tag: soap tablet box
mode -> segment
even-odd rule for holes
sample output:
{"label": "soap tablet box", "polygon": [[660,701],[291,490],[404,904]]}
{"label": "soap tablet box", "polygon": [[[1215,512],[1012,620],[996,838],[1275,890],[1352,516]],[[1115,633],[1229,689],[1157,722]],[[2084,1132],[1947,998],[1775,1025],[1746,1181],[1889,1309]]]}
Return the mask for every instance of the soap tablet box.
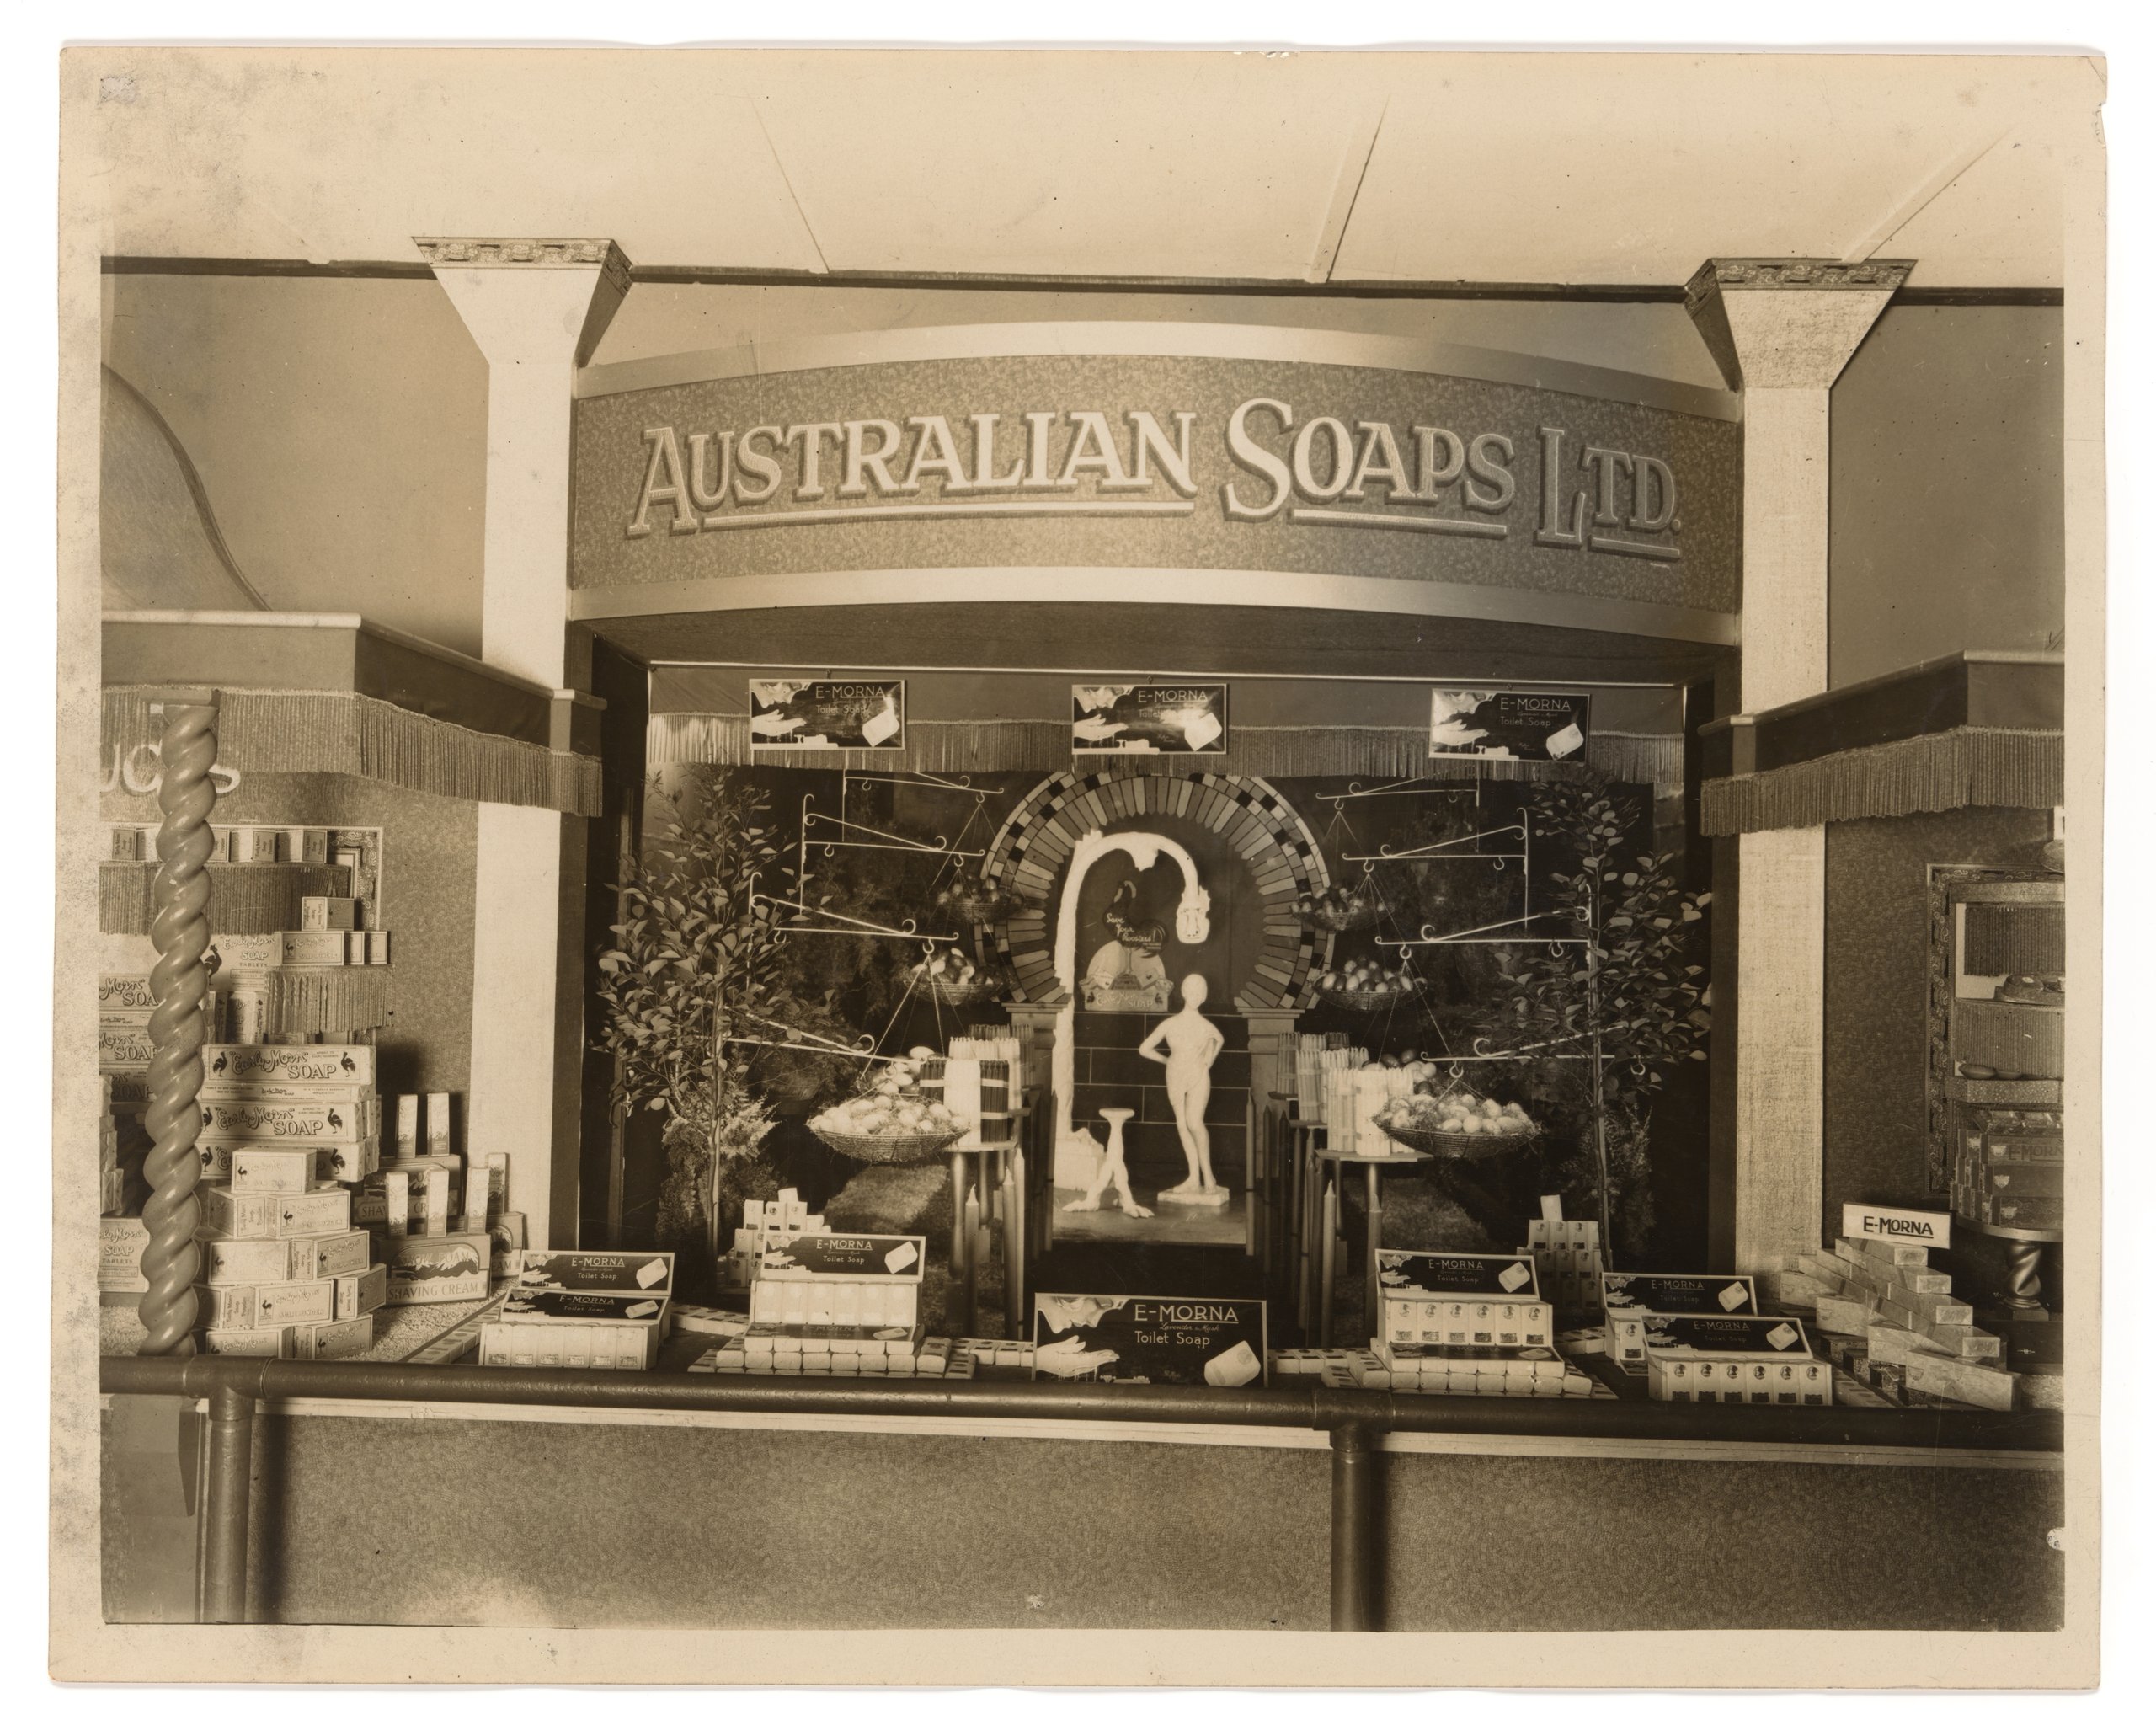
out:
{"label": "soap tablet box", "polygon": [[376,1084],[376,1047],[369,1045],[293,1044],[210,1044],[205,1047],[205,1083],[253,1082],[298,1086],[319,1083],[371,1087]]}
{"label": "soap tablet box", "polygon": [[1520,1255],[1484,1255],[1380,1249],[1376,1256],[1381,1292],[1388,1297],[1433,1297],[1450,1301],[1487,1301],[1509,1297],[1534,1301],[1541,1299],[1533,1258]]}
{"label": "soap tablet box", "polygon": [[1674,1402],[1729,1402],[1785,1407],[1832,1407],[1834,1399],[1831,1363],[1815,1359],[1763,1360],[1707,1357],[1678,1352],[1657,1351],[1648,1356],[1647,1377],[1651,1401]]}
{"label": "soap tablet box", "polygon": [[379,1238],[377,1245],[388,1271],[387,1302],[392,1306],[483,1300],[491,1290],[491,1247],[487,1236],[453,1231],[445,1236],[388,1236]]}
{"label": "soap tablet box", "polygon": [[821,1276],[853,1278],[879,1282],[899,1281],[920,1284],[925,1273],[926,1243],[926,1237],[867,1235],[824,1231],[787,1234],[769,1242],[757,1265],[760,1276],[782,1278]]}
{"label": "soap tablet box", "polygon": [[387,1266],[377,1263],[363,1272],[339,1275],[327,1280],[335,1287],[332,1318],[341,1322],[371,1314],[385,1304],[387,1297]]}
{"label": "soap tablet box", "polygon": [[338,931],[349,932],[358,929],[357,900],[350,896],[303,895],[300,899],[301,913],[299,930],[308,932]]}
{"label": "soap tablet box", "polygon": [[371,1240],[366,1231],[353,1229],[343,1233],[291,1239],[288,1243],[288,1274],[294,1279],[344,1278],[369,1270]]}
{"label": "soap tablet box", "polygon": [[293,1327],[293,1359],[335,1360],[360,1359],[373,1347],[375,1331],[374,1315],[371,1311],[351,1318]]}
{"label": "soap tablet box", "polygon": [[664,1334],[660,1324],[565,1321],[547,1321],[528,1323],[490,1322],[480,1328],[478,1360],[482,1366],[561,1367],[599,1370],[645,1370],[654,1365]]}
{"label": "soap tablet box", "polygon": [[1646,1365],[1646,1346],[1641,1315],[1647,1311],[1668,1314],[1754,1316],[1759,1314],[1755,1283],[1749,1274],[1726,1274],[1604,1272],[1600,1279],[1607,1335],[1607,1354],[1621,1366],[1636,1372]]}
{"label": "soap tablet box", "polygon": [[259,1284],[210,1285],[198,1290],[197,1324],[211,1330],[257,1330],[277,1327],[330,1322],[337,1317],[338,1284],[334,1279]]}
{"label": "soap tablet box", "polygon": [[671,1294],[675,1258],[671,1253],[558,1250],[532,1250],[526,1253],[519,1280],[519,1290],[552,1290],[664,1297]]}
{"label": "soap tablet box", "polygon": [[588,1322],[659,1322],[663,1319],[668,1306],[667,1297],[646,1294],[621,1294],[519,1287],[513,1288],[501,1311],[500,1319],[512,1322],[555,1319]]}
{"label": "soap tablet box", "polygon": [[200,1191],[205,1224],[221,1237],[233,1238],[298,1238],[350,1232],[351,1192],[339,1186],[306,1192],[243,1194],[229,1189],[205,1188]]}
{"label": "soap tablet box", "polygon": [[205,1096],[201,1102],[203,1135],[215,1138],[280,1143],[355,1141],[378,1132],[374,1104],[371,1099],[268,1103],[248,1099]]}
{"label": "soap tablet box", "polygon": [[1730,1359],[1769,1358],[1810,1359],[1810,1352],[1801,1327],[1793,1320],[1773,1317],[1673,1315],[1648,1311],[1641,1315],[1650,1367],[1658,1352]]}
{"label": "soap tablet box", "polygon": [[1547,1302],[1501,1297],[1486,1301],[1460,1301],[1421,1295],[1402,1296],[1388,1293],[1381,1296],[1380,1331],[1388,1342],[1406,1345],[1547,1346],[1552,1340],[1553,1316]]}
{"label": "soap tablet box", "polygon": [[1035,1297],[1033,1377],[1232,1387],[1264,1385],[1266,1379],[1266,1305],[1262,1300],[1144,1295],[1087,1296],[1039,1295]]}

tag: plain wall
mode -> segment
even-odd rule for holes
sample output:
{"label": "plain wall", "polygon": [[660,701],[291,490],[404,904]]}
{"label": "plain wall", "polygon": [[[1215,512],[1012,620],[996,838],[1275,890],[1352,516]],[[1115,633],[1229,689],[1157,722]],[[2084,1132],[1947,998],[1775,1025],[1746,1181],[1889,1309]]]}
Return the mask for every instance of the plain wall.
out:
{"label": "plain wall", "polygon": [[485,479],[487,367],[446,295],[435,281],[168,275],[106,276],[105,362],[152,403],[193,460],[236,565],[275,610],[359,613],[467,653],[478,652]]}
{"label": "plain wall", "polygon": [[2063,644],[2063,310],[2055,307],[1890,307],[1852,359],[1831,395],[1829,685],[1840,687],[1956,650],[2057,650]]}

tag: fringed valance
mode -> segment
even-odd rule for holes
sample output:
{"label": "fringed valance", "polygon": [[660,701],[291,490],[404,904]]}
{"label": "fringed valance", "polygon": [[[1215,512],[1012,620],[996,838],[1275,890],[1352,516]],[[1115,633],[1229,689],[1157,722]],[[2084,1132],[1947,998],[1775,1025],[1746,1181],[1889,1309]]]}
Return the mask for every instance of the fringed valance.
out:
{"label": "fringed valance", "polygon": [[[883,751],[840,749],[751,751],[745,714],[654,713],[648,726],[647,761],[653,767],[686,764],[771,765],[830,771],[911,771],[939,773],[1059,771],[1071,767],[1070,729],[1066,722],[1007,719],[908,719],[905,749]],[[1563,767],[1534,762],[1429,757],[1425,728],[1234,725],[1230,727],[1229,752],[1207,767],[1266,777],[1386,777],[1472,776],[1502,781],[1549,774]],[[1683,746],[1681,736],[1619,733],[1590,736],[1586,761],[1614,780],[1652,784],[1657,797],[1676,797],[1682,790]]]}
{"label": "fringed valance", "polygon": [[[445,798],[537,807],[582,816],[595,816],[601,809],[600,768],[598,759],[469,729],[350,691],[232,689],[223,692],[218,725],[218,760],[243,773],[328,772],[361,777]],[[103,691],[103,734],[107,768],[157,744],[163,722],[149,708],[170,695],[156,686],[112,686]]]}
{"label": "fringed valance", "polygon": [[274,1033],[286,1034],[343,1034],[382,1028],[389,1020],[391,969],[386,966],[361,967],[280,968],[267,970],[267,1027]]}
{"label": "fringed valance", "polygon": [[1966,727],[1843,751],[1770,770],[1705,782],[1701,788],[1700,828],[1711,836],[1978,806],[2048,808],[2063,804],[2064,794],[2063,734],[2057,731]]}
{"label": "fringed valance", "polygon": [[[306,895],[341,895],[350,892],[351,874],[342,867],[216,863],[205,868],[211,894],[206,914],[219,933],[267,933],[293,928],[301,924],[301,898]],[[116,861],[99,867],[99,925],[104,933],[147,935],[154,916],[153,895],[157,863]]]}

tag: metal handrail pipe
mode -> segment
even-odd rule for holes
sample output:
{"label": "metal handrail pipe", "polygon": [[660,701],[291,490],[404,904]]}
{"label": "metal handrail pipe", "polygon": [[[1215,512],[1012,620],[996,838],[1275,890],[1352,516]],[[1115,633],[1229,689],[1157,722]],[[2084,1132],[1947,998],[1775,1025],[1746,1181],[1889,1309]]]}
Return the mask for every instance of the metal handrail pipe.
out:
{"label": "metal handrail pipe", "polygon": [[489,1369],[392,1363],[291,1361],[200,1354],[190,1358],[115,1356],[103,1359],[100,1386],[106,1393],[205,1398],[226,1387],[260,1399],[361,1400],[613,1410],[931,1417],[1331,1429],[1352,1423],[1386,1433],[1785,1445],[1829,1448],[2061,1453],[2063,1418],[2055,1412],[1994,1412],[1687,1405],[1412,1394],[1310,1386],[1237,1389],[975,1380],[598,1373],[568,1369]]}

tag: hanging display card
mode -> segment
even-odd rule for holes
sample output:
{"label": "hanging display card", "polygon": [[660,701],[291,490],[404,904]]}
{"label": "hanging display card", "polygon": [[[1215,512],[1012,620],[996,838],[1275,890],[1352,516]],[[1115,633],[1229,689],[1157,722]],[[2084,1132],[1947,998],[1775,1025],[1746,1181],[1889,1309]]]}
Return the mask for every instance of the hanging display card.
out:
{"label": "hanging display card", "polygon": [[795,749],[821,747],[899,751],[905,747],[905,681],[750,681],[751,749]]}
{"label": "hanging display card", "polygon": [[1072,687],[1072,750],[1075,754],[1178,754],[1219,756],[1227,752],[1228,690],[1225,683],[1185,683],[1170,686],[1123,684],[1074,684]]}
{"label": "hanging display card", "polygon": [[1059,1380],[1237,1387],[1265,1384],[1266,1304],[1261,1300],[1134,1295],[1099,1296],[1040,1295],[1035,1297],[1034,1377]]}
{"label": "hanging display card", "polygon": [[1549,692],[1502,692],[1433,688],[1429,751],[1430,756],[1465,756],[1527,761],[1561,761],[1581,756],[1589,732],[1590,697],[1585,694]]}

